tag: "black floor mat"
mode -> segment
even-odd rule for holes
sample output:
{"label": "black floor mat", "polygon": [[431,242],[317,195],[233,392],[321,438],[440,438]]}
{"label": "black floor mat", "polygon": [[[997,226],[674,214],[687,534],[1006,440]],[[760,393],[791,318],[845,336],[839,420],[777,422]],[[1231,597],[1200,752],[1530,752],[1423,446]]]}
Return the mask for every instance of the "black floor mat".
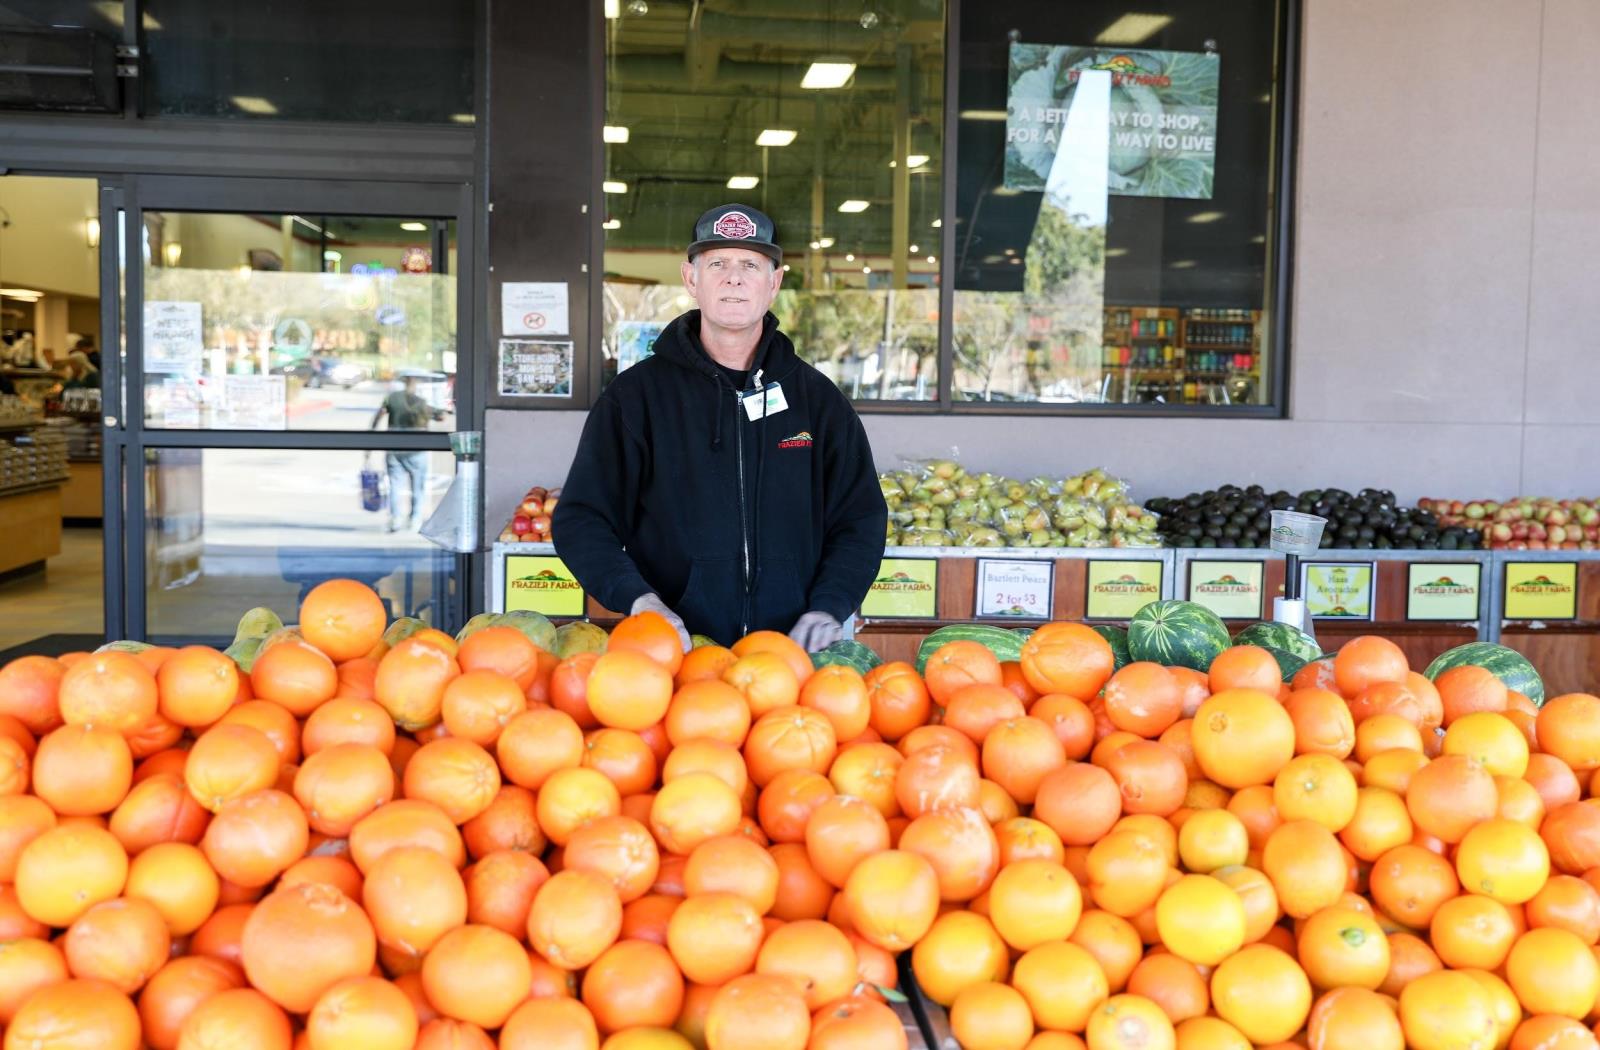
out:
{"label": "black floor mat", "polygon": [[58,656],[66,652],[81,651],[92,651],[105,643],[105,636],[96,634],[53,634],[40,637],[13,647],[0,651],[0,665],[25,655],[35,655]]}

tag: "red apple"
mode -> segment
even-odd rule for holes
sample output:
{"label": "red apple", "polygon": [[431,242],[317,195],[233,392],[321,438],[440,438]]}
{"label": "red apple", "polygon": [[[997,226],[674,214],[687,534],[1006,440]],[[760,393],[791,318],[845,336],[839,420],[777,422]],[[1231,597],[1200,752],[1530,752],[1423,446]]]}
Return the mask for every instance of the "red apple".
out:
{"label": "red apple", "polygon": [[1493,540],[1499,542],[1504,542],[1513,539],[1512,530],[1510,526],[1502,522],[1494,525],[1488,530]]}
{"label": "red apple", "polygon": [[553,515],[556,507],[559,502],[559,498],[554,495],[550,495],[545,499],[542,512],[546,515]]}
{"label": "red apple", "polygon": [[1547,540],[1552,547],[1558,546],[1566,541],[1567,537],[1567,531],[1562,525],[1551,525],[1547,531]]}
{"label": "red apple", "polygon": [[541,540],[548,538],[551,530],[551,518],[547,515],[538,515],[532,519],[531,526],[531,531],[534,536]]}
{"label": "red apple", "polygon": [[532,530],[532,520],[529,516],[518,514],[513,518],[511,528],[516,535],[521,536],[526,534]]}
{"label": "red apple", "polygon": [[1544,540],[1536,539],[1528,540],[1527,549],[1532,550],[1541,550],[1548,549],[1548,545]]}
{"label": "red apple", "polygon": [[1530,534],[1530,527],[1528,523],[1524,521],[1519,521],[1511,526],[1512,538],[1517,541],[1524,541],[1528,539]]}
{"label": "red apple", "polygon": [[526,495],[529,498],[542,499],[549,493],[546,488],[540,486],[536,486],[529,489]]}
{"label": "red apple", "polygon": [[523,500],[517,509],[521,514],[531,517],[543,513],[544,508],[542,499],[529,497]]}

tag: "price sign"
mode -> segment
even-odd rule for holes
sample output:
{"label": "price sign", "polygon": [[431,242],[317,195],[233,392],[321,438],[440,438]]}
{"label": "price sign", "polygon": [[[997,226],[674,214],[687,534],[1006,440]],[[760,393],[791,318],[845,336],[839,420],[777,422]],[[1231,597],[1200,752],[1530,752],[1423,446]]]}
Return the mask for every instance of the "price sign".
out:
{"label": "price sign", "polygon": [[1309,614],[1314,618],[1332,620],[1372,620],[1374,615],[1376,570],[1373,563],[1327,562],[1308,562],[1302,564],[1302,592]]}
{"label": "price sign", "polygon": [[1188,600],[1203,605],[1224,619],[1259,619],[1262,615],[1265,570],[1263,561],[1190,560],[1189,565]]}
{"label": "price sign", "polygon": [[1572,620],[1577,618],[1577,584],[1578,566],[1576,562],[1530,562],[1505,562],[1504,618],[1510,620]]}
{"label": "price sign", "polygon": [[938,560],[926,558],[887,558],[882,561],[879,573],[862,602],[860,615],[869,619],[933,619],[937,617],[937,594]]}
{"label": "price sign", "polygon": [[1054,564],[1048,561],[1011,561],[979,559],[977,563],[975,617],[1050,620],[1053,606]]}
{"label": "price sign", "polygon": [[585,593],[559,557],[539,555],[507,555],[505,560],[504,607],[506,612],[520,610],[535,611],[550,617],[582,617],[585,611]]}
{"label": "price sign", "polygon": [[1163,562],[1155,560],[1095,560],[1087,562],[1085,617],[1091,620],[1128,620],[1144,606],[1160,599],[1164,568]]}
{"label": "price sign", "polygon": [[1475,621],[1479,618],[1482,566],[1475,562],[1448,563],[1434,562],[1418,562],[1408,565],[1407,619],[1414,621]]}

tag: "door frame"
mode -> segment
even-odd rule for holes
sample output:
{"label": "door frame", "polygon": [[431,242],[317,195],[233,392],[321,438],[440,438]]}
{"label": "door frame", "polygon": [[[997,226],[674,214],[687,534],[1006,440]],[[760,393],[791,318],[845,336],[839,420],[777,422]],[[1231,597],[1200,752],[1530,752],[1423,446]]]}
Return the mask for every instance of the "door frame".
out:
{"label": "door frame", "polygon": [[[473,189],[471,183],[419,183],[208,176],[158,176],[132,174],[101,180],[101,229],[118,235],[101,237],[102,345],[120,335],[121,355],[103,352],[103,456],[105,483],[105,623],[108,637],[147,640],[145,467],[148,451],[163,449],[250,449],[400,451],[450,451],[449,432],[272,430],[170,430],[145,426],[143,354],[144,269],[142,251],[145,212],[401,216],[456,222],[457,256],[455,415],[457,429],[481,429],[483,408],[479,394],[474,280],[477,230],[473,218]],[[453,555],[448,578],[451,585],[438,599],[446,628],[463,623],[473,600],[468,556]]]}

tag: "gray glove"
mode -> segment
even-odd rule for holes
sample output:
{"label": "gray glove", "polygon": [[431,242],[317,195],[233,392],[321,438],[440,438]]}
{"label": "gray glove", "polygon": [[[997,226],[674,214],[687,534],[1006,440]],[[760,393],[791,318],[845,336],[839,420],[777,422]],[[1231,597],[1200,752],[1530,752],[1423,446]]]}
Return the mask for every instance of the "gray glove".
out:
{"label": "gray glove", "polygon": [[821,611],[811,611],[801,615],[789,633],[789,637],[796,642],[808,652],[817,652],[844,638],[842,624],[829,614]]}
{"label": "gray glove", "polygon": [[682,619],[652,591],[641,596],[631,605],[630,613],[636,615],[645,612],[653,612],[659,614],[677,631],[683,650],[687,653],[692,647],[692,641]]}

